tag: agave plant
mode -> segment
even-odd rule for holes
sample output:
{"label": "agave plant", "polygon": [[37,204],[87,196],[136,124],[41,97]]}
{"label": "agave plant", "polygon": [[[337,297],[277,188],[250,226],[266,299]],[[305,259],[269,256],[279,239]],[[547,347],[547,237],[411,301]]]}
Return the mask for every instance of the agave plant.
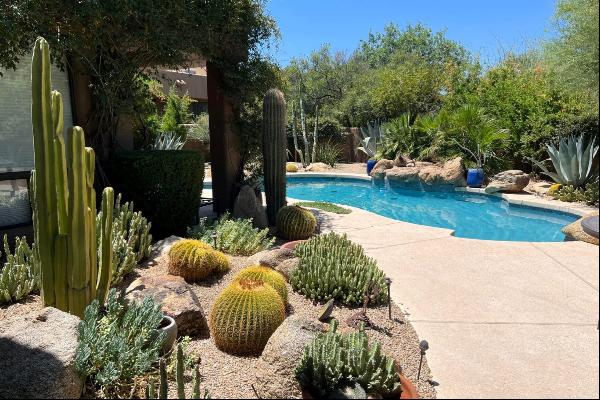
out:
{"label": "agave plant", "polygon": [[543,173],[562,185],[570,185],[576,188],[581,187],[598,177],[598,166],[593,164],[599,149],[595,136],[591,141],[587,141],[584,136],[576,137],[570,136],[560,139],[558,148],[553,144],[548,144],[547,149],[550,157],[549,160],[553,165],[555,172],[550,171],[544,163],[531,159],[530,160],[541,169]]}
{"label": "agave plant", "polygon": [[176,132],[162,132],[157,136],[155,140],[150,146],[150,150],[180,150],[184,147],[185,142],[181,140]]}
{"label": "agave plant", "polygon": [[361,146],[358,147],[357,150],[362,152],[367,155],[370,159],[375,157],[377,150],[377,146],[379,142],[381,142],[385,134],[378,123],[368,123],[366,129],[362,127],[360,129],[362,138],[360,142]]}

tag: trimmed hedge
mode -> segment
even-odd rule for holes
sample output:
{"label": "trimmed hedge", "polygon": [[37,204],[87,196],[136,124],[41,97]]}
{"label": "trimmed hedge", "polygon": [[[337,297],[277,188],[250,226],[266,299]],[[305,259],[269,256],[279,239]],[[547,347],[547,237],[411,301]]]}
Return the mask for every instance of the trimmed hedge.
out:
{"label": "trimmed hedge", "polygon": [[184,236],[188,226],[192,226],[198,222],[198,210],[204,176],[204,159],[198,152],[182,150],[141,150],[139,151],[121,151],[116,153],[110,167],[111,182],[117,191],[122,193],[125,200],[134,202],[137,208],[152,224],[152,233],[155,238],[160,239],[172,235]]}

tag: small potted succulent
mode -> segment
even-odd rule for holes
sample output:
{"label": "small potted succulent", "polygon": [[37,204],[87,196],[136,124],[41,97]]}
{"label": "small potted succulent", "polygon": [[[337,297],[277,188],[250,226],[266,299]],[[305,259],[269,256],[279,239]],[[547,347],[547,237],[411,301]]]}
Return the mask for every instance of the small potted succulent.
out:
{"label": "small potted succulent", "polygon": [[295,371],[295,375],[303,394],[303,398],[309,399],[318,398],[364,398],[418,398],[418,393],[412,384],[401,372],[394,359],[382,353],[380,343],[369,344],[368,338],[362,325],[358,331],[341,334],[336,332],[338,322],[333,320],[327,333],[319,333],[312,342],[305,347],[303,356]]}

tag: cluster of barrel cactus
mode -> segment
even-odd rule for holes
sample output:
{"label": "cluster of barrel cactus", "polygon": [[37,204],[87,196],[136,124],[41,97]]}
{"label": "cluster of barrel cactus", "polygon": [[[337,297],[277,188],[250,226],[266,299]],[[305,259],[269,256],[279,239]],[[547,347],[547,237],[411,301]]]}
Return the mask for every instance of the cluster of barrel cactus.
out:
{"label": "cluster of barrel cactus", "polygon": [[290,240],[298,240],[307,239],[314,234],[317,226],[317,221],[314,215],[311,211],[299,206],[293,205],[291,206],[286,206],[280,209],[277,215],[276,223],[277,229],[277,234],[281,237]]}
{"label": "cluster of barrel cactus", "polygon": [[281,297],[284,303],[287,304],[288,294],[286,281],[282,274],[269,267],[261,265],[253,265],[243,269],[236,275],[235,280],[244,280],[242,279],[258,280],[269,285],[275,289]]}
{"label": "cluster of barrel cactus", "polygon": [[[328,332],[318,334],[312,342],[305,347],[302,359],[295,370],[295,375],[301,387],[316,398],[330,396],[335,393],[343,392],[350,388],[354,391],[366,392],[374,398],[397,397],[401,390],[400,378],[394,360],[382,353],[380,343],[369,344],[368,338],[364,331],[364,325],[359,331],[342,334],[336,332],[338,324],[334,319]],[[329,397],[333,398],[345,398],[343,397]]]}
{"label": "cluster of barrel cactus", "polygon": [[280,295],[272,286],[257,279],[236,279],[220,293],[214,304],[209,317],[209,325],[212,336],[218,348],[228,353],[240,355],[260,355],[270,337],[285,318],[285,305]]}
{"label": "cluster of barrel cactus", "polygon": [[276,221],[277,213],[286,203],[286,171],[287,151],[286,116],[286,104],[283,93],[276,89],[270,89],[265,95],[263,103],[263,149],[264,171],[264,184],[267,207],[267,216],[270,224],[274,225]]}
{"label": "cluster of barrel cactus", "polygon": [[177,242],[172,246],[169,252],[169,257],[168,270],[169,274],[183,277],[187,282],[195,282],[204,280],[214,273],[221,273],[226,272],[229,268],[229,262],[226,256],[222,253],[214,249],[206,243],[195,239],[185,239]]}
{"label": "cluster of barrel cactus", "polygon": [[44,306],[52,306],[83,318],[85,308],[96,298],[104,303],[111,280],[112,270],[112,228],[114,193],[112,188],[105,188],[102,195],[102,218],[100,222],[100,251],[98,255],[96,232],[96,194],[94,188],[95,155],[93,149],[85,147],[84,130],[77,126],[70,129],[69,138],[63,138],[64,122],[62,96],[58,91],[51,91],[50,54],[48,43],[41,37],[35,41],[32,64],[32,119],[35,169],[31,177],[33,219],[37,252],[41,270],[41,293]]}
{"label": "cluster of barrel cactus", "polygon": [[[160,380],[158,398],[156,394],[156,388],[154,382],[149,382],[146,389],[146,399],[168,399],[168,378],[166,365],[164,360],[160,360],[159,365]],[[182,345],[179,342],[176,352],[176,373],[175,373],[177,389],[177,399],[186,399],[184,373],[184,357]],[[189,399],[209,399],[210,397],[206,388],[202,393],[200,389],[200,384],[201,380],[198,365],[196,365],[194,372],[192,395]]]}
{"label": "cluster of barrel cactus", "polygon": [[[14,254],[11,253],[6,235],[4,235],[4,251],[6,258],[4,265],[0,267],[0,304],[17,301],[34,291],[39,289],[40,281],[40,271],[39,264],[35,255],[35,244],[31,248],[27,243],[26,238],[15,238]],[[3,254],[0,250],[0,260]]]}
{"label": "cluster of barrel cactus", "polygon": [[350,241],[346,236],[333,233],[329,233],[316,236],[296,247],[296,254],[299,258],[298,267],[291,273],[290,282],[294,290],[315,301],[327,301],[331,299],[335,299],[349,306],[360,305],[364,303],[366,293],[370,287],[378,286],[377,295],[369,299],[371,304],[387,302],[387,287],[385,281],[385,276],[373,259],[366,256],[362,247]]}

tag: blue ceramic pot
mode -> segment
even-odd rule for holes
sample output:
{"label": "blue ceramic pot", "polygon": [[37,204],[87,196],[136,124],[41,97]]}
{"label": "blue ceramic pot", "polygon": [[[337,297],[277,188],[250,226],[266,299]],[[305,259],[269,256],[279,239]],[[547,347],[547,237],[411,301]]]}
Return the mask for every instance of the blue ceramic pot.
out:
{"label": "blue ceramic pot", "polygon": [[375,165],[376,165],[377,161],[375,160],[368,160],[367,163],[367,175],[370,175],[371,172]]}
{"label": "blue ceramic pot", "polygon": [[484,179],[484,173],[483,169],[469,169],[467,173],[467,186],[470,187],[475,188],[479,188],[483,185]]}

